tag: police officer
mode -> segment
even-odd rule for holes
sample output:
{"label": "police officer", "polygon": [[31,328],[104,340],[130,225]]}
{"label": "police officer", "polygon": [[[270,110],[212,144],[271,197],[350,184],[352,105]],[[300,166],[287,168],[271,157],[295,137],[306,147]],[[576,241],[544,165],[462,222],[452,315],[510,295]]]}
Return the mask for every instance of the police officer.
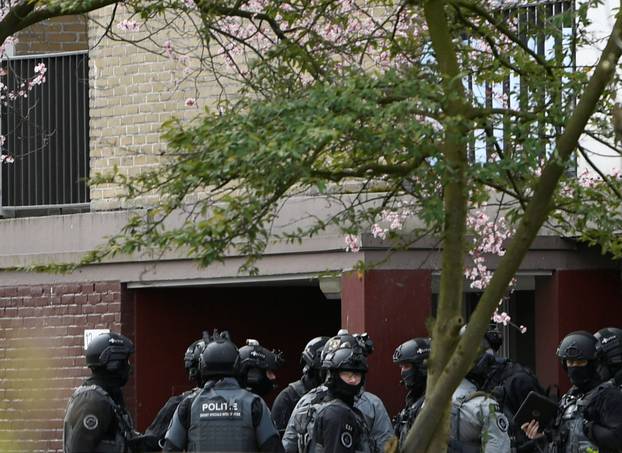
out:
{"label": "police officer", "polygon": [[239,349],[240,366],[239,373],[241,386],[264,398],[276,387],[276,371],[283,365],[284,361],[281,351],[268,350],[268,349],[260,345],[258,341],[253,339],[246,339],[246,345]]}
{"label": "police officer", "polygon": [[489,352],[490,344],[485,339],[481,346],[482,352],[469,372],[456,389],[452,396],[450,437],[448,452],[453,453],[483,452],[488,453],[503,453],[511,451],[511,442],[508,434],[509,422],[497,401],[488,394],[477,389],[489,370],[490,361]]}
{"label": "police officer", "polygon": [[508,418],[512,418],[528,394],[532,391],[545,395],[545,392],[532,370],[525,366],[509,359],[497,355],[498,351],[502,345],[502,338],[496,328],[492,328],[485,335],[485,354],[481,358],[480,370],[481,374],[479,389],[493,395]]}
{"label": "police officer", "polygon": [[608,327],[599,330],[594,335],[599,342],[603,354],[601,366],[599,368],[599,373],[603,381],[613,379],[618,386],[622,385],[622,329],[612,327]]}
{"label": "police officer", "polygon": [[240,388],[236,376],[239,359],[238,349],[225,333],[213,335],[200,357],[200,365],[201,373],[206,382],[201,392],[186,397],[178,406],[166,435],[164,451],[239,452],[277,452],[282,450],[278,434],[272,422],[269,409],[260,397]]}
{"label": "police officer", "polygon": [[158,446],[157,450],[160,450],[165,441],[164,437],[172,419],[175,411],[180,402],[188,396],[200,390],[202,386],[202,380],[199,367],[199,362],[200,356],[206,345],[206,338],[209,339],[209,334],[204,331],[202,339],[194,341],[186,350],[184,354],[184,367],[189,381],[193,384],[193,388],[179,395],[171,396],[160,410],[150,425],[144,433],[155,437],[158,441]]}
{"label": "police officer", "polygon": [[394,424],[395,434],[399,440],[400,444],[403,445],[407,434],[414,422],[423,402],[425,394],[427,377],[427,361],[429,357],[431,346],[430,338],[420,338],[410,339],[397,347],[393,355],[393,362],[397,364],[400,368],[401,383],[407,388],[406,402],[405,406],[396,417]]}
{"label": "police officer", "polygon": [[[388,414],[380,398],[370,392],[364,390],[362,385],[359,392],[355,397],[354,407],[363,414],[376,450],[382,451],[389,440],[394,438],[393,428]],[[283,445],[287,451],[297,451],[297,434],[293,422],[296,414],[303,413],[315,401],[319,401],[327,395],[328,387],[324,384],[311,390],[300,398],[293,411],[283,435]],[[358,342],[367,357],[373,350],[373,343],[367,334],[358,334],[350,335],[346,329],[341,329],[336,337],[344,337],[345,341]],[[321,361],[331,350],[331,346],[328,341],[322,350]]]}
{"label": "police officer", "polygon": [[129,451],[138,434],[134,430],[132,419],[127,412],[124,403],[122,389],[130,375],[129,357],[134,351],[134,346],[128,338],[118,333],[111,332],[98,335],[88,345],[86,351],[86,365],[91,369],[92,375],[81,386],[76,389],[69,402],[64,420],[63,444],[65,453],[90,452],[105,452],[116,453]]}
{"label": "police officer", "polygon": [[335,336],[327,342],[323,353],[322,368],[327,371],[325,383],[327,390],[320,398],[316,399],[301,412],[295,413],[292,417],[297,439],[296,452],[340,452],[373,451],[373,443],[363,415],[354,406],[355,397],[360,393],[367,370],[367,358],[359,341],[350,335]]}
{"label": "police officer", "polygon": [[307,343],[301,355],[301,363],[303,366],[303,373],[300,379],[290,384],[278,394],[274,402],[272,408],[272,417],[281,435],[285,430],[289,419],[295,406],[302,396],[312,389],[320,385],[324,379],[321,376],[321,351],[329,337],[320,336],[314,338]]}
{"label": "police officer", "polygon": [[619,451],[622,447],[622,393],[618,386],[609,381],[604,383],[602,377],[598,374],[599,362],[603,359],[599,341],[587,331],[575,331],[567,335],[560,344],[557,353],[563,368],[567,373],[572,387],[562,398],[559,405],[558,416],[548,437],[542,436],[537,421],[533,420],[522,427],[529,437],[533,439],[551,440],[549,444],[549,451],[571,453],[584,453],[598,451]]}
{"label": "police officer", "polygon": [[520,450],[528,448],[529,441],[519,426],[515,426],[512,421],[514,416],[527,396],[532,391],[544,395],[545,392],[534,373],[529,368],[511,360],[497,355],[503,341],[502,336],[494,326],[486,332],[483,345],[485,351],[467,377],[478,386],[478,389],[493,396],[510,422],[510,426],[508,431],[513,447]]}

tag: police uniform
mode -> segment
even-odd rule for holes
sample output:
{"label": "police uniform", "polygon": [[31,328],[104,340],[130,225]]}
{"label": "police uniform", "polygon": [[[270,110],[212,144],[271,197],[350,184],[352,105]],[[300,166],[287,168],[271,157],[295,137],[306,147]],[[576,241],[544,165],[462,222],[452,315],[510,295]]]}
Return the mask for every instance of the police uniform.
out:
{"label": "police uniform", "polygon": [[157,439],[158,447],[154,449],[157,451],[160,450],[165,438],[166,433],[178,406],[184,399],[200,392],[202,388],[194,388],[179,395],[175,395],[169,398],[144,433]]}
{"label": "police uniform", "polygon": [[601,451],[618,451],[622,449],[622,393],[619,388],[610,382],[599,385],[585,394],[580,394],[575,387],[562,397],[558,418],[555,423],[553,441],[550,446],[552,452],[583,453]]}
{"label": "police uniform", "polygon": [[499,403],[506,414],[515,414],[524,400],[531,391],[545,395],[545,393],[536,376],[529,368],[505,358],[495,357],[495,360],[481,389],[495,396],[495,398]]}
{"label": "police uniform", "polygon": [[272,406],[272,415],[281,436],[285,430],[290,417],[297,403],[304,394],[321,384],[321,356],[322,350],[329,338],[325,336],[319,336],[312,339],[306,344],[301,356],[301,363],[303,366],[303,374],[301,379],[290,384],[279,393]]}
{"label": "police uniform", "polygon": [[291,421],[296,437],[296,446],[294,450],[300,453],[321,453],[325,452],[338,453],[362,452],[369,453],[375,452],[368,428],[364,417],[358,409],[352,408],[338,398],[331,397],[328,393],[321,393],[301,411],[296,411],[292,416]]}
{"label": "police uniform", "polygon": [[396,417],[394,423],[394,427],[395,435],[398,439],[400,445],[404,445],[408,432],[413,425],[417,415],[420,411],[424,401],[425,396],[421,396],[421,397],[407,405],[404,409],[402,409]]}
{"label": "police uniform", "polygon": [[[64,420],[63,443],[65,453],[95,452],[100,453],[120,453],[129,451],[129,442],[138,434],[134,432],[132,419],[123,406],[120,389],[106,391],[99,381],[90,377],[82,386],[78,387],[70,399]],[[115,396],[114,400],[111,393]]]}
{"label": "police uniform", "polygon": [[508,433],[509,421],[501,411],[498,403],[483,392],[478,392],[476,386],[469,379],[464,379],[452,395],[450,442],[448,452],[479,453],[503,453],[511,451],[510,440]]}
{"label": "police uniform", "polygon": [[362,413],[366,421],[369,428],[371,437],[378,451],[384,451],[384,447],[389,440],[394,437],[393,428],[389,415],[381,399],[374,394],[363,390],[355,401],[354,407]]}
{"label": "police uniform", "polygon": [[305,380],[304,377],[301,379],[291,383],[281,391],[274,401],[271,412],[272,413],[272,417],[280,434],[284,433],[292,413],[296,405],[303,395],[313,388],[313,387],[305,385]]}
{"label": "police uniform", "polygon": [[[387,441],[393,437],[393,430],[389,416],[381,400],[375,395],[364,390],[355,400],[354,407],[363,415],[375,449],[382,452]],[[326,386],[322,385],[311,390],[300,398],[293,411],[283,435],[282,441],[286,452],[294,452],[298,451],[298,447],[297,440],[298,436],[294,424],[294,416],[305,411],[309,405],[323,399],[328,391]]]}
{"label": "police uniform", "polygon": [[514,416],[529,393],[533,391],[545,396],[545,392],[534,373],[528,368],[520,364],[495,355],[491,365],[483,384],[479,389],[492,395],[499,404],[503,412],[510,422],[510,427],[508,431],[513,446],[517,448],[529,442],[529,440],[519,426],[516,426],[512,421]]}
{"label": "police uniform", "polygon": [[[241,388],[234,377],[226,377],[218,381],[209,381],[200,393],[187,397],[177,408],[165,437],[165,451],[177,451],[181,450],[192,451],[211,452],[231,451],[238,452],[277,451],[281,450],[277,432],[272,421],[269,409],[261,398]],[[274,445],[268,449],[266,445]]]}

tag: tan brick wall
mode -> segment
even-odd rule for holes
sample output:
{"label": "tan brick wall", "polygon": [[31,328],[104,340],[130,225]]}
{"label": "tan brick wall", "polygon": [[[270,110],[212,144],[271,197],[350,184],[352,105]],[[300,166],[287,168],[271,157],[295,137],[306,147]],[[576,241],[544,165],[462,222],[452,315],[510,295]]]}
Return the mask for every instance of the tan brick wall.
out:
{"label": "tan brick wall", "polygon": [[88,49],[87,30],[87,25],[86,16],[65,16],[50,19],[34,25],[17,34],[18,41],[15,47],[16,54],[20,55],[29,54],[51,53],[84,50]]}
{"label": "tan brick wall", "polygon": [[[196,79],[175,85],[176,79],[181,78],[181,68],[172,61],[164,56],[160,46],[168,37],[164,35],[156,36],[157,45],[151,45],[151,53],[132,44],[104,39],[96,47],[103,30],[94,22],[107,23],[111,9],[106,8],[91,14],[94,21],[89,21],[90,65],[90,94],[91,174],[106,173],[116,166],[123,174],[131,176],[159,165],[161,152],[165,149],[161,139],[161,124],[172,116],[191,118],[199,113],[199,109],[186,107],[183,102],[189,97],[197,97]],[[145,197],[137,201],[127,202],[117,197],[122,193],[117,186],[106,184],[91,187],[91,210],[115,209],[151,203],[155,198]],[[203,105],[209,94],[216,90],[213,84],[204,83],[198,88]],[[123,33],[115,26],[124,16],[119,13],[113,28],[115,33],[132,38],[144,36],[143,28],[139,33]],[[141,46],[149,45],[147,41],[142,41]]]}

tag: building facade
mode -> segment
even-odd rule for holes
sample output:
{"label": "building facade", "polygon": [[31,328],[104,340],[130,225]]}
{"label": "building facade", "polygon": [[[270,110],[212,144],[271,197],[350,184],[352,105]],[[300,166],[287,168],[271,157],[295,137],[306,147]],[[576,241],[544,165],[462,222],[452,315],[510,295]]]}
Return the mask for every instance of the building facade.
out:
{"label": "building facade", "polygon": [[[124,226],[131,206],[119,199],[120,189],[113,185],[92,186],[82,195],[61,196],[64,174],[78,179],[114,168],[130,176],[159,164],[161,151],[160,124],[172,115],[190,117],[198,112],[183,106],[191,87],[175,86],[175,63],[126,43],[102,39],[100,26],[110,14],[109,8],[93,13],[89,23],[82,18],[61,18],[24,32],[15,50],[15,60],[41,53],[59,58],[82,52],[88,59],[75,63],[74,69],[88,63],[88,109],[75,113],[88,119],[83,142],[50,134],[48,144],[60,139],[59,150],[73,149],[82,157],[60,157],[54,175],[26,171],[27,160],[16,165],[9,176],[3,168],[3,182],[18,181],[13,189],[3,185],[3,193],[37,193],[36,180],[54,187],[55,199],[43,200],[22,195],[2,203],[0,266],[0,432],[1,450],[61,451],[62,421],[68,397],[88,374],[84,364],[85,331],[107,329],[123,332],[135,341],[134,373],[126,389],[126,399],[140,429],[145,429],[167,398],[188,388],[182,360],[186,347],[206,329],[229,330],[237,344],[254,337],[267,347],[282,349],[288,362],[278,377],[282,387],[300,374],[299,355],[306,341],[317,335],[333,335],[341,327],[370,334],[376,348],[370,359],[369,389],[384,399],[391,415],[396,413],[402,402],[398,368],[391,363],[393,349],[408,338],[427,335],[426,322],[435,309],[438,290],[440,254],[435,241],[421,241],[407,251],[394,253],[386,260],[387,243],[363,234],[359,253],[345,252],[342,233],[330,229],[298,245],[270,245],[259,265],[258,277],[238,274],[244,257],[230,255],[224,262],[200,269],[180,251],[161,255],[122,256],[66,274],[26,272],[14,270],[39,264],[75,261]],[[564,390],[568,385],[554,355],[560,339],[569,331],[580,329],[594,331],[607,325],[622,325],[622,293],[619,263],[570,239],[544,234],[537,238],[520,268],[517,286],[507,308],[515,321],[528,327],[525,335],[506,329],[505,353],[534,368],[544,385]],[[326,200],[302,196],[289,201],[280,214],[284,222],[327,209]],[[351,271],[359,260],[381,264],[362,275]],[[218,97],[218,87],[208,84],[201,88],[203,100]],[[476,303],[479,294],[465,292],[466,311]],[[621,169],[619,157],[603,158],[603,165]],[[588,49],[578,51],[578,58],[591,58]],[[45,170],[45,159],[29,165]],[[70,173],[79,167],[86,173]]]}

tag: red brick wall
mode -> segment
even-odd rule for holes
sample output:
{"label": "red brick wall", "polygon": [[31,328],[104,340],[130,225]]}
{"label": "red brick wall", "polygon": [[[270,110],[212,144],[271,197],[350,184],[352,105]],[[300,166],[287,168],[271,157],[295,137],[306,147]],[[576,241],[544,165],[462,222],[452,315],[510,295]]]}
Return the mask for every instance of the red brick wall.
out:
{"label": "red brick wall", "polygon": [[131,314],[122,313],[122,285],[118,282],[97,282],[91,283],[48,285],[20,287],[0,287],[0,451],[62,451],[62,424],[67,401],[73,390],[90,373],[84,365],[83,329],[104,328],[124,332],[124,322],[132,323]]}
{"label": "red brick wall", "polygon": [[84,50],[88,50],[86,16],[63,16],[46,20],[31,26],[17,34],[18,41],[16,45],[16,54],[21,55],[28,54],[51,53]]}

